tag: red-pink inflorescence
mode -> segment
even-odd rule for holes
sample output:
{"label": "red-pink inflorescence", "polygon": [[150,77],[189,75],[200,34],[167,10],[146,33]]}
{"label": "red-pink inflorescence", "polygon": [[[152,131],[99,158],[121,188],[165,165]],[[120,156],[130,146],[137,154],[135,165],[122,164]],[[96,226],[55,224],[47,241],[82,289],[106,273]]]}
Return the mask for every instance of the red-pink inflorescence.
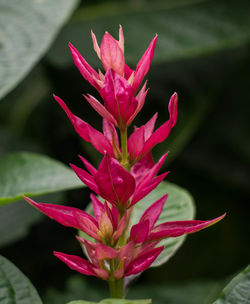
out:
{"label": "red-pink inflorescence", "polygon": [[[121,25],[118,42],[108,32],[104,34],[100,48],[93,32],[91,32],[94,48],[102,63],[105,72],[96,71],[90,66],[73,45],[68,44],[75,64],[84,78],[97,89],[104,103],[100,103],[95,97],[88,95],[84,97],[103,118],[103,131],[99,131],[72,113],[64,102],[59,97],[53,96],[66,113],[78,134],[86,141],[91,143],[104,156],[98,168],[94,168],[86,159],[80,157],[86,169],[71,165],[77,176],[97,195],[103,199],[102,201],[92,193],[91,198],[93,206],[94,217],[79,209],[60,205],[37,203],[29,198],[25,198],[29,203],[51,218],[65,226],[72,227],[82,231],[90,237],[92,241],[77,236],[77,240],[85,247],[89,260],[76,256],[57,252],[53,253],[71,268],[86,275],[96,276],[104,280],[118,280],[127,276],[137,274],[148,268],[163,250],[163,246],[157,247],[160,241],[165,238],[179,236],[196,232],[218,222],[224,215],[209,221],[200,221],[196,220],[168,222],[156,225],[167,198],[167,194],[156,201],[142,214],[138,223],[129,228],[129,224],[133,206],[159,185],[169,172],[157,175],[167,155],[163,155],[157,163],[154,162],[151,151],[155,145],[165,140],[176,123],[177,117],[177,105],[178,97],[176,93],[171,96],[169,104],[169,120],[154,131],[157,113],[144,125],[135,129],[127,140],[127,128],[132,122],[143,106],[147,95],[146,82],[141,86],[143,80],[148,71],[153,58],[157,35],[156,35],[133,71],[125,62],[124,53],[124,38]],[[120,140],[117,132],[117,128],[120,132]]]}

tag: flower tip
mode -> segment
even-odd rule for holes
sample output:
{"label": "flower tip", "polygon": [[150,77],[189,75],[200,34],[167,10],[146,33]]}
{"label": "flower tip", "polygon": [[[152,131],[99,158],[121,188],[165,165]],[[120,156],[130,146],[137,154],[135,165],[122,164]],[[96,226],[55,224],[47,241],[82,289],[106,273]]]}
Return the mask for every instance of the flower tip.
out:
{"label": "flower tip", "polygon": [[31,198],[27,197],[24,195],[23,196],[23,197],[28,203],[34,207],[36,204]]}
{"label": "flower tip", "polygon": [[70,49],[70,50],[74,48],[74,47],[70,41],[68,44],[68,46]]}
{"label": "flower tip", "polygon": [[220,216],[214,219],[210,220],[208,224],[205,228],[206,228],[215,224],[222,220],[226,215],[226,213],[225,213]]}
{"label": "flower tip", "polygon": [[178,99],[178,93],[176,92],[174,92],[172,96],[173,98]]}
{"label": "flower tip", "polygon": [[75,167],[76,169],[76,166],[74,164],[70,163],[69,162],[70,167],[74,170]]}
{"label": "flower tip", "polygon": [[53,93],[52,95],[55,100],[57,101],[59,98],[56,94]]}
{"label": "flower tip", "polygon": [[61,257],[61,253],[56,251],[53,251],[53,255],[54,255],[59,258]]}

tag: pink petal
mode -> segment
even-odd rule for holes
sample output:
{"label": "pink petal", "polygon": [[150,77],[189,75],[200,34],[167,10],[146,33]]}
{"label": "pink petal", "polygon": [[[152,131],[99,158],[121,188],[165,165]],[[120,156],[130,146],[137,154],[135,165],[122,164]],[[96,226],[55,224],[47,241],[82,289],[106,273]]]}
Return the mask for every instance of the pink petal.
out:
{"label": "pink petal", "polygon": [[169,106],[170,119],[172,122],[172,127],[176,124],[177,120],[177,110],[178,98],[178,94],[175,92],[171,97],[170,99]]}
{"label": "pink petal", "polygon": [[97,171],[86,159],[79,155],[79,157],[84,164],[88,171],[93,175],[95,175]]}
{"label": "pink petal", "polygon": [[124,38],[122,26],[120,24],[119,29],[119,40],[118,44],[123,53],[124,53]]}
{"label": "pink petal", "polygon": [[110,154],[111,155],[113,155],[113,151],[111,143],[108,140],[103,134],[96,130],[87,123],[79,118],[73,114],[62,100],[58,97],[54,95],[54,97],[58,103],[59,103],[66,113],[74,127],[76,131],[85,141],[90,142],[91,142],[94,147],[101,153],[103,154],[106,152]]}
{"label": "pink petal", "polygon": [[137,202],[149,193],[156,187],[157,187],[159,183],[163,180],[168,173],[168,172],[157,177],[154,176],[157,174],[166,158],[167,154],[166,152],[161,158],[156,165],[153,166],[140,180],[136,185],[136,189],[135,189],[133,197],[132,196],[131,206]]}
{"label": "pink petal", "polygon": [[62,261],[72,269],[77,271],[83,274],[88,275],[97,276],[94,270],[93,269],[93,265],[88,261],[77,256],[73,255],[66,254],[59,252],[54,252],[54,255]]}
{"label": "pink petal", "polygon": [[119,140],[118,135],[115,128],[113,124],[108,121],[107,119],[103,119],[103,133],[106,138],[112,143],[119,147]]}
{"label": "pink petal", "polygon": [[158,186],[166,176],[169,173],[167,172],[165,173],[160,175],[156,177],[150,182],[142,187],[136,187],[135,191],[130,204],[130,207],[137,203],[139,201],[143,198]]}
{"label": "pink petal", "polygon": [[121,159],[121,152],[119,144],[119,140],[118,135],[115,128],[113,124],[111,124],[108,120],[104,119],[103,120],[103,132],[105,137],[109,140],[112,145],[113,150],[114,158],[119,159]]}
{"label": "pink petal", "polygon": [[134,256],[135,246],[135,244],[133,240],[130,240],[128,243],[121,248],[119,259],[119,262],[124,259],[124,268],[128,267],[127,266],[132,260]]}
{"label": "pink petal", "polygon": [[112,216],[112,218],[114,229],[115,230],[117,229],[119,218],[119,212],[116,207],[112,206],[111,212]]}
{"label": "pink petal", "polygon": [[93,31],[91,29],[91,35],[93,43],[93,46],[96,53],[99,59],[101,59],[100,50],[96,37]]}
{"label": "pink petal", "polygon": [[118,42],[117,42],[107,31],[103,37],[100,49],[101,53],[101,58],[103,66],[106,71],[111,68],[112,69],[117,73],[123,76],[124,72],[125,61],[123,52],[120,47]]}
{"label": "pink petal", "polygon": [[165,153],[160,159],[147,173],[141,182],[140,185],[138,183],[138,188],[139,186],[141,187],[152,180],[158,173],[164,162],[168,154],[169,153]]}
{"label": "pink petal", "polygon": [[178,97],[176,93],[174,93],[171,98],[170,100],[169,107],[170,119],[158,128],[149,138],[145,143],[144,150],[143,152],[146,153],[152,149],[156,144],[160,143],[165,140],[168,136],[171,130],[174,126],[176,124],[177,116],[177,107]]}
{"label": "pink petal", "polygon": [[124,75],[125,73],[124,77],[125,79],[129,79],[129,78],[133,72],[133,71],[129,66],[125,64]]}
{"label": "pink petal", "polygon": [[98,222],[99,220],[101,215],[104,211],[104,204],[94,195],[92,194],[90,195],[93,207],[94,214],[96,219],[97,219]]}
{"label": "pink petal", "polygon": [[95,219],[89,216],[89,215],[87,216],[81,212],[76,211],[75,213],[75,217],[81,230],[87,234],[91,237],[97,240],[100,240],[100,238],[97,233],[98,233],[99,230],[98,225]]}
{"label": "pink petal", "polygon": [[106,154],[103,159],[94,178],[96,183],[98,186],[100,195],[107,200],[112,204],[116,206],[118,204],[126,205],[128,200],[133,193],[135,188],[135,181],[132,175],[123,168],[118,161],[110,157]]}
{"label": "pink petal", "polygon": [[127,216],[126,211],[125,213],[119,222],[117,226],[117,228],[114,234],[114,238],[115,242],[117,241],[124,231],[126,229],[127,225]]}
{"label": "pink petal", "polygon": [[96,79],[100,80],[99,79],[99,76],[97,72],[91,67],[81,55],[75,47],[70,43],[69,42],[69,47],[75,64],[84,78],[93,86],[97,89],[101,88],[95,80]]}
{"label": "pink petal", "polygon": [[154,203],[148,208],[146,210],[143,214],[140,219],[140,222],[143,222],[147,220],[149,221],[149,229],[150,231],[158,219],[161,213],[166,200],[168,196],[168,194],[166,194],[163,196],[158,200]]}
{"label": "pink petal", "polygon": [[140,85],[144,77],[148,72],[152,59],[153,59],[155,46],[158,36],[156,35],[152,41],[142,57],[138,63],[136,69],[134,81],[133,85],[134,91],[136,91]]}
{"label": "pink petal", "polygon": [[138,104],[136,110],[132,116],[130,118],[128,122],[128,125],[132,124],[131,123],[142,108],[145,102],[146,94],[147,96],[148,88],[146,91],[146,87],[147,83],[146,81],[142,88],[139,92],[136,97],[136,99],[138,102]]}
{"label": "pink petal", "polygon": [[146,252],[142,254],[131,262],[127,267],[125,272],[125,276],[128,276],[133,274],[137,274],[145,270],[149,267],[162,251],[164,248],[164,246],[160,246],[162,247],[155,248]]}
{"label": "pink petal", "polygon": [[94,268],[94,270],[99,278],[104,279],[102,280],[107,280],[109,278],[109,274],[107,270],[99,268]]}
{"label": "pink petal", "polygon": [[127,122],[134,113],[137,107],[138,102],[133,95],[133,90],[127,80],[122,77],[113,71],[114,70],[109,69],[106,73],[104,82],[102,87],[100,93],[104,101],[104,104],[106,108],[114,117],[119,124],[122,119],[122,122],[126,124]]}
{"label": "pink petal", "polygon": [[114,228],[111,215],[110,214],[109,210],[104,210],[101,215],[98,222],[99,226],[99,229],[102,234],[103,237],[109,239],[112,237],[114,230]]}
{"label": "pink petal", "polygon": [[96,244],[96,255],[98,260],[113,259],[117,257],[119,252],[119,251],[113,248],[100,243],[98,244]]}
{"label": "pink petal", "polygon": [[130,233],[130,239],[134,241],[136,244],[141,243],[143,243],[146,239],[148,235],[149,229],[149,221],[147,220],[143,221],[141,221],[137,224],[132,226]]}
{"label": "pink petal", "polygon": [[150,169],[155,165],[151,152],[149,152],[142,158],[133,165],[130,171],[131,175],[132,174],[136,181],[136,184],[138,184],[140,180],[144,177],[145,173],[146,175]]}
{"label": "pink petal", "polygon": [[112,156],[114,156],[113,148],[112,147],[112,143],[110,143],[108,139],[100,132],[96,130],[89,125],[88,128],[90,139],[91,144],[101,153],[103,154],[107,153]]}
{"label": "pink petal", "polygon": [[92,190],[98,194],[99,194],[99,190],[97,185],[93,177],[84,170],[72,164],[70,164],[71,167],[82,182],[85,184]]}
{"label": "pink petal", "polygon": [[136,128],[135,130],[130,136],[128,140],[128,149],[131,162],[134,162],[141,158],[142,156],[146,154],[144,145],[145,143],[152,134],[157,116],[157,112],[147,123],[139,128]]}
{"label": "pink petal", "polygon": [[55,98],[55,99],[60,105],[66,113],[68,117],[73,125],[77,133],[85,140],[89,142],[90,141],[88,129],[88,125],[87,123],[76,116],[71,112],[62,99],[55,95],[52,96]]}
{"label": "pink petal", "polygon": [[157,120],[158,113],[155,113],[153,117],[144,125],[145,135],[144,133],[145,139],[146,140],[148,140],[152,134],[155,126],[156,118]]}
{"label": "pink petal", "polygon": [[88,258],[89,258],[91,262],[95,267],[99,267],[99,262],[96,256],[96,243],[93,243],[79,236],[76,236],[77,240],[82,244],[83,244],[86,250]]}
{"label": "pink petal", "polygon": [[80,230],[80,226],[75,216],[75,212],[79,212],[84,216],[86,217],[91,221],[95,220],[88,214],[87,213],[76,208],[58,205],[41,203],[37,203],[31,199],[27,197],[24,196],[24,199],[33,206],[35,207],[49,217],[55,220],[61,224],[68,227],[72,227]]}
{"label": "pink petal", "polygon": [[129,157],[131,162],[135,161],[135,160],[141,156],[144,146],[144,126],[141,127],[136,129],[131,135],[128,140],[127,146],[128,146]]}
{"label": "pink petal", "polygon": [[85,94],[84,96],[89,103],[98,114],[109,121],[116,126],[117,126],[117,122],[116,120],[110,112],[95,98],[89,94],[86,96]]}
{"label": "pink petal", "polygon": [[147,241],[151,241],[158,240],[163,238],[172,237],[176,237],[180,236],[184,234],[191,234],[206,228],[216,223],[226,216],[226,214],[223,214],[223,215],[212,220],[207,221],[193,220],[187,221],[183,221],[167,222],[159,225],[155,227],[149,235]]}

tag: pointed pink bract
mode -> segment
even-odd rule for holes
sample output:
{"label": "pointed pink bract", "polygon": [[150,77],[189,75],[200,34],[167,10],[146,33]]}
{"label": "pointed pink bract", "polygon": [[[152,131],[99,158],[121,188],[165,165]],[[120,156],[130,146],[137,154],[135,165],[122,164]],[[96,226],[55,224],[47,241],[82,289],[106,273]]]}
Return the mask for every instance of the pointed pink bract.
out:
{"label": "pointed pink bract", "polygon": [[125,61],[123,52],[119,45],[119,44],[107,31],[103,37],[100,49],[102,63],[105,70],[111,69],[113,70],[120,75],[123,76],[124,72]]}
{"label": "pointed pink bract", "polygon": [[135,186],[135,181],[132,175],[125,170],[116,159],[111,158],[106,154],[103,159],[94,178],[98,186],[100,195],[105,199],[115,206],[120,203],[125,206],[128,200],[134,192]]}

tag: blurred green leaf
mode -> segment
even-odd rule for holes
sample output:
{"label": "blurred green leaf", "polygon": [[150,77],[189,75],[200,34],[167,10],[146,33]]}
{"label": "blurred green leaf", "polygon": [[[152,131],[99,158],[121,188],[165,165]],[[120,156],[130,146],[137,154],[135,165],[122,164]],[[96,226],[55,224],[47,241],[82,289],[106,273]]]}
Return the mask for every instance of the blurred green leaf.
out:
{"label": "blurred green leaf", "polygon": [[[157,284],[135,284],[129,289],[127,297],[135,299],[140,298],[152,298],[152,303],[157,304],[211,304],[217,297],[224,283],[222,281],[200,280],[198,281],[194,281],[174,283],[172,282]],[[69,302],[71,300],[78,298],[85,298],[86,300],[95,302],[107,297],[107,291],[104,284],[95,284],[98,282],[90,282],[85,278],[79,275],[74,275],[66,282],[66,287],[63,292],[61,291],[50,288],[45,295],[45,304],[60,304]]]}
{"label": "blurred green leaf", "polygon": [[82,300],[69,302],[68,304],[148,304],[152,303],[152,301],[148,299],[146,300],[136,300],[118,299],[105,299],[99,302],[94,302],[84,301]]}
{"label": "blurred green leaf", "polygon": [[23,0],[20,6],[20,1],[16,0],[9,1],[7,0],[0,0],[0,25],[1,29],[0,44],[0,56],[1,60],[0,81],[0,98],[4,97],[12,89],[24,78],[35,64],[46,51],[62,26],[68,18],[78,3],[78,0],[63,0],[59,1],[53,0]]}
{"label": "blurred green leaf", "polygon": [[0,256],[0,284],[1,288],[0,297],[0,302],[3,304],[13,304],[43,304],[37,292],[31,283],[18,268],[5,258],[2,256]]}
{"label": "blurred green leaf", "polygon": [[[168,198],[164,206],[160,217],[156,224],[159,224],[165,222],[183,220],[192,220],[194,217],[194,203],[192,198],[188,191],[178,186],[171,183],[162,182],[159,186],[142,200],[135,205],[133,211],[131,218],[131,226],[137,223],[145,210],[154,202],[168,192]],[[158,246],[164,245],[165,249],[163,251],[154,262],[151,267],[159,266],[166,262],[178,249],[182,244],[185,238],[185,236],[174,238],[168,238],[160,242]]]}
{"label": "blurred green leaf", "polygon": [[97,36],[99,42],[105,30],[118,37],[118,25],[122,24],[124,29],[126,42],[125,43],[126,61],[131,64],[136,63],[155,33],[159,34],[155,56],[154,63],[159,63],[172,61],[178,59],[183,59],[196,57],[200,55],[209,54],[222,50],[228,49],[248,43],[250,40],[250,21],[248,12],[250,7],[249,1],[245,0],[233,1],[235,0],[187,1],[139,1],[123,3],[105,3],[82,8],[78,10],[71,21],[63,30],[56,40],[56,41],[48,55],[49,60],[58,66],[64,66],[74,63],[66,46],[69,41],[73,43],[87,58],[90,64],[97,65],[98,61],[93,49],[90,34],[90,29],[93,29]]}
{"label": "blurred green leaf", "polygon": [[[159,186],[143,199],[134,205],[133,211],[130,222],[130,226],[138,223],[141,216],[145,210],[157,200],[165,194],[168,193],[168,198],[164,206],[160,217],[157,222],[157,224],[170,221],[185,220],[192,220],[194,217],[195,210],[192,196],[184,189],[178,186],[171,183],[162,182]],[[154,262],[151,266],[152,267],[160,266],[171,258],[183,243],[185,239],[185,236],[182,236],[174,238],[168,238],[160,242],[159,246],[165,245],[165,249],[163,251]],[[80,231],[80,235],[86,239],[91,240],[91,238],[84,233]],[[92,208],[92,204],[89,204],[87,211],[91,214],[93,214]]]}
{"label": "blurred green leaf", "polygon": [[[37,211],[36,209],[29,205],[26,201],[22,200],[23,201],[18,201],[11,204],[1,206],[0,217],[0,248],[5,247],[10,244],[24,238],[30,232],[33,225],[37,223],[43,218],[43,214]],[[58,201],[62,201],[62,193],[54,193],[52,194],[48,194],[38,198],[39,202]]]}
{"label": "blurred green leaf", "polygon": [[85,186],[76,176],[73,171],[61,163],[46,156],[33,153],[23,152],[18,152],[16,153],[8,154],[0,159],[0,205],[3,204],[20,199],[22,199],[23,195],[34,196],[49,193],[81,187]]}
{"label": "blurred green leaf", "polygon": [[28,233],[30,226],[42,218],[42,214],[37,212],[36,212],[35,208],[33,208],[23,201],[19,201],[12,204],[1,206],[0,219],[0,248],[23,237]]}
{"label": "blurred green leaf", "polygon": [[234,278],[225,288],[222,292],[219,298],[213,303],[216,304],[237,304],[250,303],[250,265]]}

